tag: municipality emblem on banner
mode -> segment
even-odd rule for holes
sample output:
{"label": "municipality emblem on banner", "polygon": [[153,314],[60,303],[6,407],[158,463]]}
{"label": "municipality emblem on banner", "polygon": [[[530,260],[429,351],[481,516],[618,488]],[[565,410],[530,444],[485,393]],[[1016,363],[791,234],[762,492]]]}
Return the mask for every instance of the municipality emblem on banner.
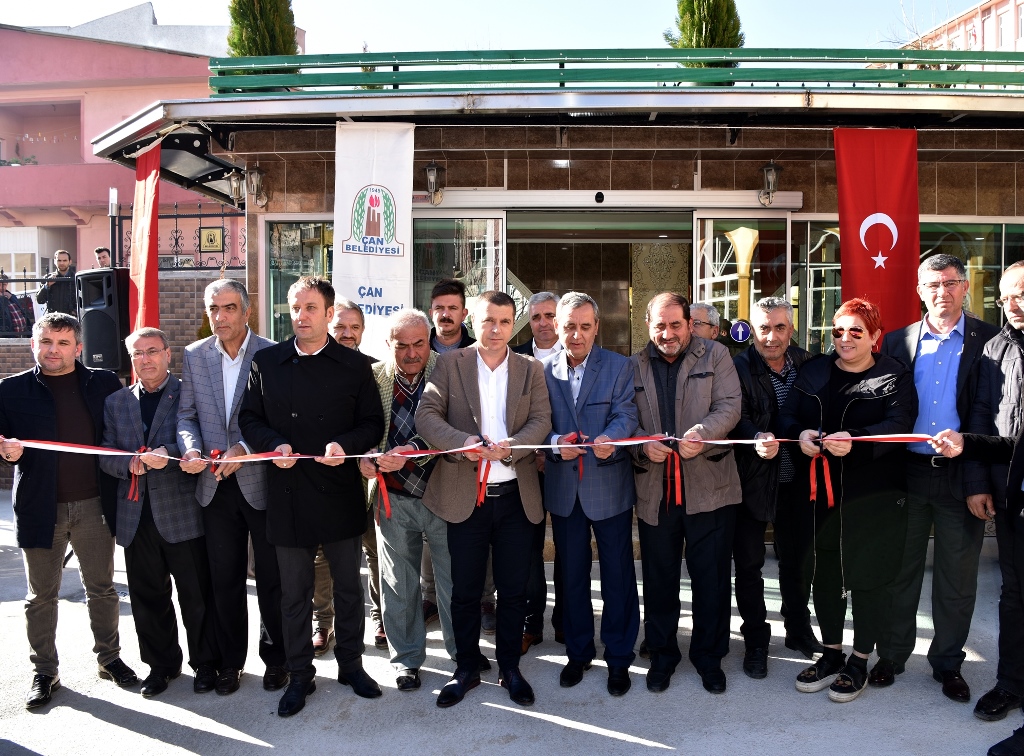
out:
{"label": "municipality emblem on banner", "polygon": [[352,205],[350,237],[343,242],[342,253],[396,257],[404,256],[404,244],[396,241],[396,204],[394,196],[388,188],[381,185],[371,184],[360,189],[356,194]]}

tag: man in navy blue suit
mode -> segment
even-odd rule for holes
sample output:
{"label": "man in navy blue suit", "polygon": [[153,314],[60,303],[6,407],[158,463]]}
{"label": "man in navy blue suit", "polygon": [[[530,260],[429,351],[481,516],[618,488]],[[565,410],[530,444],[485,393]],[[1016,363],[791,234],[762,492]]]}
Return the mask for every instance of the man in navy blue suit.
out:
{"label": "man in navy blue suit", "polygon": [[578,685],[596,654],[590,580],[592,567],[591,532],[597,541],[604,608],[600,633],[609,673],[607,687],[611,696],[622,696],[630,689],[629,666],[636,657],[633,650],[639,628],[639,604],[632,545],[632,510],[636,499],[630,457],[626,449],[605,442],[630,437],[638,426],[638,414],[634,399],[633,370],[628,358],[594,345],[600,323],[597,303],[585,293],[569,292],[560,299],[555,320],[563,350],[545,359],[545,377],[552,407],[552,444],[592,441],[598,445],[584,449],[569,447],[549,451],[546,459],[544,501],[551,515],[555,545],[560,556],[565,604],[563,624],[569,662],[559,675],[562,688]]}

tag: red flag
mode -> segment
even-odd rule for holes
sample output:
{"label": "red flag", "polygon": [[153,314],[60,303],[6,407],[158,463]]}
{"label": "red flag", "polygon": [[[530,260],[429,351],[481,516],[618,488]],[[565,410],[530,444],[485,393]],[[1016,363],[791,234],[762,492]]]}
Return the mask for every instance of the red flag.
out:
{"label": "red flag", "polygon": [[143,327],[159,328],[158,239],[159,178],[161,151],[161,143],[157,142],[136,157],[136,182],[132,226],[132,250],[130,267],[129,317],[133,331]]}
{"label": "red flag", "polygon": [[916,277],[920,253],[917,150],[917,135],[915,130],[836,128],[834,132],[840,225],[843,301],[859,296],[879,306],[885,331],[893,331],[921,319],[921,304],[915,293]]}

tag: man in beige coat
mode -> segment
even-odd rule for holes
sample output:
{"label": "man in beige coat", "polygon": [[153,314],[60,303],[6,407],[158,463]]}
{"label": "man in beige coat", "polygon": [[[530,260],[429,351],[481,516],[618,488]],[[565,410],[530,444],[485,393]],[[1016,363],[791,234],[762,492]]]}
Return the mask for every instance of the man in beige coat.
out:
{"label": "man in beige coat", "polygon": [[505,293],[490,290],[479,296],[471,318],[478,341],[476,345],[441,354],[425,388],[415,416],[417,432],[435,449],[452,450],[483,442],[477,451],[444,455],[436,464],[422,499],[425,506],[447,522],[453,581],[451,614],[456,646],[456,672],[440,693],[436,704],[443,708],[460,703],[466,692],[480,684],[479,670],[490,668],[479,651],[480,605],[488,553],[493,551],[493,575],[498,594],[496,655],[502,686],[508,688],[511,700],[524,706],[534,703],[534,693],[519,671],[530,550],[535,526],[544,517],[534,451],[510,446],[543,444],[551,430],[551,411],[541,363],[507,348],[515,320],[515,302]]}
{"label": "man in beige coat", "polygon": [[648,346],[631,357],[640,425],[636,435],[666,434],[684,441],[650,442],[635,448],[638,528],[642,557],[646,639],[652,660],[646,686],[653,692],[664,692],[681,657],[677,636],[680,613],[681,562],[684,542],[692,592],[693,627],[688,657],[700,674],[706,691],[724,693],[727,682],[720,661],[728,653],[731,594],[731,552],[736,505],[743,499],[732,447],[704,444],[703,440],[724,439],[741,417],[741,387],[727,347],[691,334],[688,300],[680,294],[662,293],[651,299],[646,316],[650,338]]}

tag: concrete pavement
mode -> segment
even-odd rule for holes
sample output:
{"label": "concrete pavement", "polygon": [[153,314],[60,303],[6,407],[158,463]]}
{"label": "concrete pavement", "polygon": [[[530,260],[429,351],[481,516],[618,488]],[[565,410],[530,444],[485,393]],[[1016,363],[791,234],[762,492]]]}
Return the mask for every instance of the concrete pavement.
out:
{"label": "concrete pavement", "polygon": [[[497,670],[482,675],[484,682],[453,709],[440,710],[433,701],[454,668],[433,625],[421,691],[399,693],[385,651],[374,650],[368,625],[365,668],[384,688],[383,698],[365,701],[337,683],[332,653],[317,661],[317,689],[301,713],[287,721],[275,715],[279,693],[266,693],[261,686],[263,667],[256,652],[257,614],[254,588],[250,582],[250,660],[239,692],[231,696],[195,695],[187,671],[160,697],[146,701],[135,689],[122,690],[97,677],[82,585],[74,561],[64,573],[58,634],[62,686],[49,706],[28,713],[22,703],[32,678],[23,615],[25,584],[20,552],[16,547],[9,490],[0,492],[0,667],[6,674],[0,690],[0,754],[236,754],[291,753],[430,754],[451,753],[624,754],[674,752],[693,754],[785,754],[840,753],[901,754],[979,754],[1023,724],[1019,711],[998,723],[983,723],[972,715],[974,701],[995,683],[998,582],[995,538],[986,538],[979,580],[979,596],[964,675],[972,688],[973,702],[959,705],[943,697],[924,656],[931,636],[929,608],[930,572],[926,577],[917,650],[893,688],[867,690],[852,704],[833,704],[826,693],[800,694],[793,681],[808,662],[783,646],[774,558],[766,566],[772,639],[768,679],[757,681],[744,676],[738,614],[733,610],[731,654],[723,661],[729,688],[723,696],[706,694],[694,669],[684,660],[665,693],[650,694],[643,683],[648,662],[638,658],[632,669],[633,689],[621,699],[607,695],[604,663],[597,662],[576,688],[560,689],[557,675],[565,661],[564,648],[549,638],[522,660],[521,669],[536,691],[537,704],[526,708],[514,705],[497,682]],[[142,677],[149,671],[140,661],[127,593],[122,552],[118,548],[115,580],[122,595],[121,656]],[[682,634],[684,658],[689,618],[688,583],[684,580]],[[600,594],[594,569],[595,606],[600,608]],[[493,646],[485,640],[483,650],[493,662]]]}

